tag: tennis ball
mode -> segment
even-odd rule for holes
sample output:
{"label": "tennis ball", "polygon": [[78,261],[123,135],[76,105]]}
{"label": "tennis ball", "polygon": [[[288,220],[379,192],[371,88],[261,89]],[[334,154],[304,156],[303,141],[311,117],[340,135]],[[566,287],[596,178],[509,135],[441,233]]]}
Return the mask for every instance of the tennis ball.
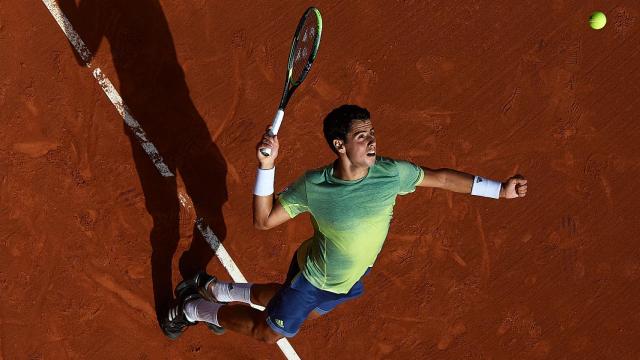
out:
{"label": "tennis ball", "polygon": [[606,18],[605,14],[599,11],[597,11],[592,13],[589,19],[589,23],[592,29],[594,29],[598,30],[603,28],[606,24]]}

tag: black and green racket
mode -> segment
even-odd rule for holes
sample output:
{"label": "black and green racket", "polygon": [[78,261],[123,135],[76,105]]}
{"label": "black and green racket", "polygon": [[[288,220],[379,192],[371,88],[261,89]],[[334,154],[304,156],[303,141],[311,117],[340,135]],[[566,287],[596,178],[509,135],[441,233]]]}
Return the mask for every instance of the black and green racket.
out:
{"label": "black and green racket", "polygon": [[[270,136],[275,136],[280,128],[284,115],[284,111],[293,93],[300,85],[306,77],[317,55],[321,37],[322,27],[322,18],[319,10],[313,6],[306,10],[297,27],[292,43],[289,57],[285,83],[283,94],[270,131]],[[260,152],[265,156],[270,156],[271,152],[271,148],[260,148]]]}

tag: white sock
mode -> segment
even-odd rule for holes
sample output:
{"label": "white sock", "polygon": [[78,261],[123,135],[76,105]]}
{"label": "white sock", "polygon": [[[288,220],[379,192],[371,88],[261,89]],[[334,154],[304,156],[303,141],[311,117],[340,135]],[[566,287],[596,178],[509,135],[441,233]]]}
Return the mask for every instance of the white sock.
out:
{"label": "white sock", "polygon": [[184,308],[184,312],[188,320],[192,322],[201,321],[207,322],[219,326],[217,315],[220,308],[225,305],[213,302],[202,299],[195,299],[197,300],[190,301],[186,303]]}
{"label": "white sock", "polygon": [[250,293],[250,289],[253,283],[229,283],[225,282],[217,281],[214,285],[209,288],[212,293],[217,300],[221,302],[242,302],[247,304],[251,304]]}

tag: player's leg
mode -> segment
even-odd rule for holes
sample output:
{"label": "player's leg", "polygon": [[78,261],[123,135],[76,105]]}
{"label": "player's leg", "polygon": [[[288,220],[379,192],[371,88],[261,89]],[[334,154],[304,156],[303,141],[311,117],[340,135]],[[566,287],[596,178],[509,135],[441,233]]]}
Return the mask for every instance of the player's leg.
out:
{"label": "player's leg", "polygon": [[252,303],[261,306],[266,307],[269,302],[282,287],[282,284],[276,283],[270,283],[268,284],[254,284],[251,288],[250,297]]}
{"label": "player's leg", "polygon": [[[321,293],[323,292],[312,287],[309,283],[304,290],[294,289],[289,285],[280,288],[272,298],[267,307],[266,311],[260,311],[244,304],[224,304],[199,298],[185,304],[184,311],[186,318],[191,322],[195,323],[201,321],[209,324],[220,333],[227,330],[243,334],[264,342],[273,343],[285,336],[292,337],[297,333],[301,325],[315,307],[326,299],[314,296],[314,292]],[[267,286],[263,286],[267,290],[263,296],[273,291]],[[305,279],[300,275],[298,283],[294,280],[295,285]]]}
{"label": "player's leg", "polygon": [[176,303],[167,313],[161,322],[162,328],[166,336],[172,339],[177,339],[188,327],[193,326],[200,322],[204,322],[215,334],[221,334],[228,330],[244,334],[269,343],[275,342],[282,337],[269,328],[265,319],[267,315],[263,312],[246,305],[228,305],[204,299],[201,295],[194,281],[190,279],[182,282],[176,287]]}
{"label": "player's leg", "polygon": [[[214,277],[203,272],[199,273],[192,281],[199,288],[199,292],[203,298],[194,300],[185,304],[184,311],[188,320],[194,322],[203,321],[218,334],[226,330],[237,332],[265,342],[272,343],[285,336],[290,337],[295,335],[305,319],[319,317],[318,313],[312,312],[318,305],[334,298],[336,294],[330,293],[317,289],[306,280],[299,271],[295,254],[284,285],[274,283],[268,284],[228,283],[219,281]],[[266,312],[259,311],[246,305],[229,305],[225,303],[236,301],[248,304],[252,303],[266,306]]]}
{"label": "player's leg", "polygon": [[[224,282],[205,272],[200,272],[193,278],[196,285],[200,290],[201,295],[207,300],[224,303],[233,302],[242,302],[248,304],[254,304],[266,307],[269,302],[280,289],[284,285],[277,283],[258,284],[244,283],[236,283]],[[292,258],[285,282],[285,285],[290,283],[294,276],[300,272],[297,260],[297,252]]]}
{"label": "player's leg", "polygon": [[[345,295],[336,294],[318,289],[306,280],[302,274],[298,273],[293,279],[282,286],[271,298],[264,312],[255,309],[243,304],[236,304],[232,305],[200,299],[196,299],[186,304],[184,310],[187,318],[193,322],[204,321],[220,331],[228,330],[240,333],[254,338],[261,341],[272,343],[283,337],[292,337],[296,335],[302,324],[319,305],[338,298]],[[266,290],[264,296],[266,297],[273,289],[266,286],[260,287]],[[317,318],[317,314],[311,316]]]}
{"label": "player's leg", "polygon": [[[269,343],[275,343],[285,335],[274,331],[267,321],[268,313],[243,305],[227,305],[222,307],[217,311],[218,322],[223,329],[240,333],[261,341]],[[313,310],[306,319],[314,319],[322,316]],[[295,333],[298,333],[296,328]]]}
{"label": "player's leg", "polygon": [[240,283],[224,282],[209,274],[201,271],[192,279],[204,299],[214,302],[224,303],[237,302],[241,302],[249,305],[254,304],[265,307],[271,299],[282,286],[282,284],[276,283],[259,284],[245,283]]}
{"label": "player's leg", "polygon": [[265,312],[253,308],[243,304],[234,304],[232,305],[213,302],[197,297],[184,302],[182,309],[184,316],[183,327],[178,331],[183,332],[186,327],[201,322],[205,322],[216,334],[221,334],[227,331],[233,331],[256,339],[264,342],[273,343],[282,337],[269,328],[265,320],[266,316]]}
{"label": "player's leg", "polygon": [[266,321],[267,313],[250,307],[245,305],[227,305],[220,308],[218,315],[219,324],[226,330],[237,332],[254,338],[261,341],[269,343],[274,343],[284,336],[273,331]]}

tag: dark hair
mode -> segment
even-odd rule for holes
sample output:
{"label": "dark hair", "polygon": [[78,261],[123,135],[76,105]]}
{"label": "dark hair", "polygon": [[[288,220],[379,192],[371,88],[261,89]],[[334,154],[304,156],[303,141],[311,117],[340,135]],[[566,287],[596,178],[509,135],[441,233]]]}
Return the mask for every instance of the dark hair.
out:
{"label": "dark hair", "polygon": [[346,143],[348,133],[351,129],[352,122],[358,120],[362,121],[371,119],[369,111],[365,108],[360,107],[356,105],[345,104],[331,111],[325,118],[323,124],[323,130],[325,138],[330,147],[334,153],[338,153],[333,144],[333,139],[340,139]]}

